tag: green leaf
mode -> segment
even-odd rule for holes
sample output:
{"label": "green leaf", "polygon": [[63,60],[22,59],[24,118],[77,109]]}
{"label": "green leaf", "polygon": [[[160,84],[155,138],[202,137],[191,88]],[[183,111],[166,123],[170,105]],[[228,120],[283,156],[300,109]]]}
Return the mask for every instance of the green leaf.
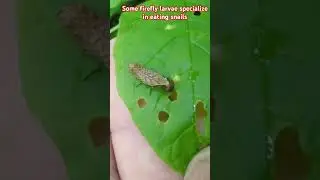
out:
{"label": "green leaf", "polygon": [[121,9],[121,5],[125,3],[126,2],[128,1],[126,0],[110,0],[110,10],[109,14],[110,12],[110,16],[111,18],[114,14],[119,13],[120,13]]}
{"label": "green leaf", "polygon": [[[19,61],[22,91],[29,108],[36,117],[41,121],[43,126],[50,137],[58,148],[64,160],[70,180],[99,180],[109,178],[107,168],[109,164],[109,145],[96,147],[90,137],[90,132],[95,125],[91,126],[92,118],[102,116],[106,117],[109,113],[109,103],[106,102],[108,98],[108,72],[105,68],[94,74],[85,81],[81,80],[90,73],[98,68],[97,59],[83,54],[82,50],[69,32],[61,27],[56,16],[57,11],[62,7],[70,3],[64,0],[35,0],[27,1],[19,0],[17,10],[19,27],[18,31],[19,35]],[[87,5],[100,15],[106,15],[105,11],[106,1],[102,0],[96,1],[87,1]],[[107,125],[108,121],[104,119],[103,123],[99,120],[95,122]]]}
{"label": "green leaf", "polygon": [[[185,12],[189,20],[172,20],[166,21],[162,20],[144,20],[141,18],[142,12],[129,12],[122,15],[120,19],[120,27],[115,47],[117,86],[120,96],[124,101],[131,113],[134,121],[141,132],[146,138],[152,147],[161,158],[173,168],[179,172],[184,173],[186,167],[193,156],[204,146],[208,145],[210,138],[210,44],[210,25],[209,21],[210,17],[210,12],[202,12],[200,16],[193,15],[193,12]],[[128,63],[138,63],[165,76],[175,80],[179,80],[175,85],[177,96],[177,100],[173,101],[169,99],[170,94],[159,88],[153,88],[150,95],[150,87],[145,85],[137,86],[138,82],[128,71]],[[209,6],[209,1],[205,0],[195,1],[178,0],[170,1],[155,0],[146,2],[145,6],[153,5],[170,6],[194,6],[198,5]],[[206,113],[203,121],[196,121],[196,107],[198,102],[202,102]],[[158,116],[161,111],[165,112],[170,116],[166,122],[160,121]],[[137,101],[143,98],[146,102],[145,108],[139,108]],[[159,12],[163,15],[180,15],[182,12]],[[201,123],[206,129],[201,131],[198,126]],[[154,13],[147,12],[149,15]]]}
{"label": "green leaf", "polygon": [[110,9],[114,8],[118,6],[120,5],[118,4],[122,4],[120,3],[124,1],[121,0],[111,0],[110,3]]}

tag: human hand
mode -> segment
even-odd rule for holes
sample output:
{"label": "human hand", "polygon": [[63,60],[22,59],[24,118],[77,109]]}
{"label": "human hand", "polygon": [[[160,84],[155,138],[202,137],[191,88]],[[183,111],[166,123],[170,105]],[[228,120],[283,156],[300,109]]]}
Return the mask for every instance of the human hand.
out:
{"label": "human hand", "polygon": [[110,130],[111,134],[110,136],[111,140],[110,147],[110,176],[111,180],[177,180],[182,180],[183,178],[181,175],[175,172],[159,158],[149,145],[145,138],[141,134],[133,122],[130,113],[122,100],[117,93],[116,84],[115,67],[112,50],[114,46],[115,40],[110,41],[110,53],[111,51],[110,60]]}

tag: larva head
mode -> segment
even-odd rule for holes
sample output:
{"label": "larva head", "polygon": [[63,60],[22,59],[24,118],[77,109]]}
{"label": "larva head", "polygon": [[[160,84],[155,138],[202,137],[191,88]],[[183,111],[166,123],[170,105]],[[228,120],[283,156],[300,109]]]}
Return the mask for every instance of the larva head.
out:
{"label": "larva head", "polygon": [[169,84],[165,86],[166,91],[171,92],[174,90],[174,81],[169,78],[167,78],[167,79],[169,83]]}

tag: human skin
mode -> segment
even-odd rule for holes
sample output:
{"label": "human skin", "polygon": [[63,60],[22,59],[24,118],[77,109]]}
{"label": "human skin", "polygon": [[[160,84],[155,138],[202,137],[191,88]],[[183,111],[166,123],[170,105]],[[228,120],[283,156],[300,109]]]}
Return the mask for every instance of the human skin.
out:
{"label": "human skin", "polygon": [[145,138],[141,134],[133,122],[130,114],[124,103],[117,93],[116,86],[115,65],[112,51],[114,46],[115,39],[110,42],[110,130],[111,134],[110,153],[110,171],[111,175],[114,180],[164,180],[182,180],[183,176],[175,172],[159,158],[148,144]]}

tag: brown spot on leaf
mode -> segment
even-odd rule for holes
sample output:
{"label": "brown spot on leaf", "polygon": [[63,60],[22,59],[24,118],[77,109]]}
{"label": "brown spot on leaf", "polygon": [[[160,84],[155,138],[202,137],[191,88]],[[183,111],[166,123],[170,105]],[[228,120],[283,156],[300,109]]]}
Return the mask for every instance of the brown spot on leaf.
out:
{"label": "brown spot on leaf", "polygon": [[174,101],[177,100],[177,95],[178,97],[176,90],[173,90],[173,91],[168,97],[170,101]]}
{"label": "brown spot on leaf", "polygon": [[196,104],[196,113],[195,111],[196,118],[195,116],[196,120],[196,127],[198,132],[203,135],[205,132],[205,124],[204,120],[207,115],[207,113],[204,107],[204,103],[200,101]]}
{"label": "brown spot on leaf", "polygon": [[141,99],[138,99],[137,103],[139,107],[140,108],[144,108],[145,107],[147,103],[144,98],[139,98]]}
{"label": "brown spot on leaf", "polygon": [[158,114],[158,119],[162,122],[166,122],[168,120],[169,116],[169,114],[168,113],[164,111],[160,111]]}

